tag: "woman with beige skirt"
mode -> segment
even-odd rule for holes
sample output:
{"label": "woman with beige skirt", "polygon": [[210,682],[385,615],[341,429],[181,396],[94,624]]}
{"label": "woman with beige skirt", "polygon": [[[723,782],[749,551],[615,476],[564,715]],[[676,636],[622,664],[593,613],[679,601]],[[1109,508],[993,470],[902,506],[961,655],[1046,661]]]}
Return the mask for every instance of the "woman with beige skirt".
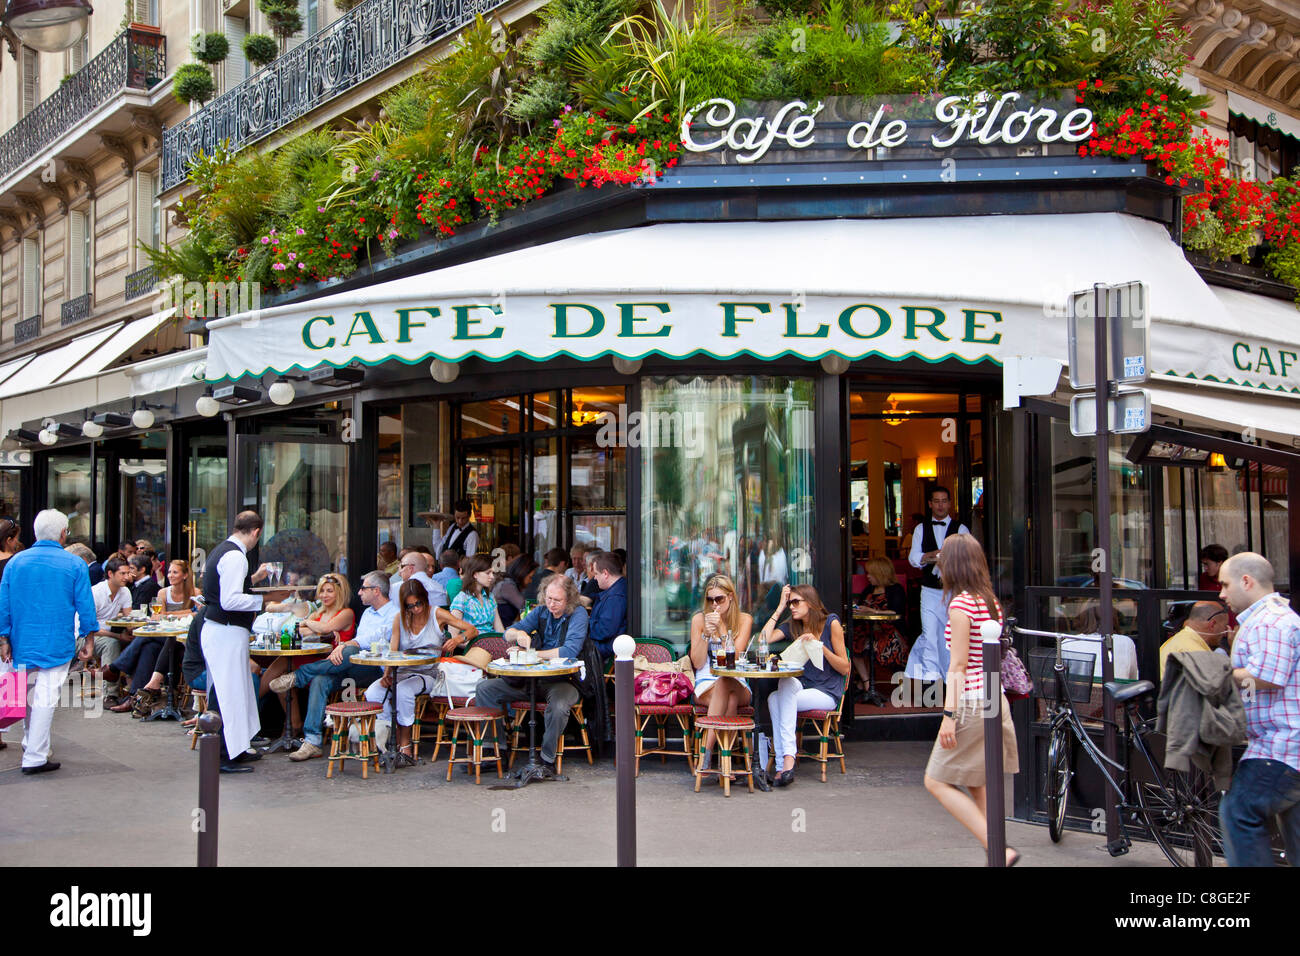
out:
{"label": "woman with beige skirt", "polygon": [[[924,783],[927,790],[987,848],[987,816],[984,759],[984,697],[981,624],[989,620],[1002,621],[1002,610],[993,592],[986,560],[978,541],[968,533],[947,536],[939,553],[938,566],[944,585],[944,599],[949,601],[945,639],[952,657],[945,689],[944,711],[938,736],[927,765]],[[1015,774],[1019,769],[1015,732],[1006,695],[1000,695],[1004,771]],[[1006,866],[1013,866],[1021,859],[1018,850],[1007,847]]]}

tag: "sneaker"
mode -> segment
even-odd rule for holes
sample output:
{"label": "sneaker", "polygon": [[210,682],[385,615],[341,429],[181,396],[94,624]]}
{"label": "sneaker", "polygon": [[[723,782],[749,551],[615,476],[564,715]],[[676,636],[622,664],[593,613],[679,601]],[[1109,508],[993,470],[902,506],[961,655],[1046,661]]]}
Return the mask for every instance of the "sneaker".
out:
{"label": "sneaker", "polygon": [[277,694],[283,694],[290,690],[294,685],[294,674],[286,674],[272,680],[268,686],[271,691]]}
{"label": "sneaker", "polygon": [[297,762],[304,761],[315,757],[319,757],[323,756],[323,752],[320,747],[305,739],[300,748],[290,755],[289,760]]}

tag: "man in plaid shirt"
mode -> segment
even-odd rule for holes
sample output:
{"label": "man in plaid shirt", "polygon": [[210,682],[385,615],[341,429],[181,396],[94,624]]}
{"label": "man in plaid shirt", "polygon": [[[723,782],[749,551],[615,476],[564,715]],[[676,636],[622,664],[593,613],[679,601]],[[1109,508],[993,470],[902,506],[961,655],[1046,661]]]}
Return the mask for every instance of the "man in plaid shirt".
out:
{"label": "man in plaid shirt", "polygon": [[1219,805],[1226,859],[1231,866],[1269,866],[1273,863],[1268,828],[1271,817],[1279,817],[1287,858],[1294,865],[1300,861],[1300,617],[1274,589],[1274,569],[1260,554],[1247,552],[1231,556],[1220,568],[1221,597],[1237,615],[1240,628],[1232,647],[1233,677],[1241,689],[1247,717],[1248,745],[1234,776],[1231,788]]}

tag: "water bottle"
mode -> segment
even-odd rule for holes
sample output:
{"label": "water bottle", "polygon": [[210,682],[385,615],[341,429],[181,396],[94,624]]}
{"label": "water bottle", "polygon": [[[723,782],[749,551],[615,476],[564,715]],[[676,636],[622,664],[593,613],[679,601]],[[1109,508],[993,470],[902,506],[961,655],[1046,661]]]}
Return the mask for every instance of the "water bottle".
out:
{"label": "water bottle", "polygon": [[762,631],[758,637],[757,650],[757,663],[760,668],[765,667],[769,656],[769,647],[766,635],[766,631]]}

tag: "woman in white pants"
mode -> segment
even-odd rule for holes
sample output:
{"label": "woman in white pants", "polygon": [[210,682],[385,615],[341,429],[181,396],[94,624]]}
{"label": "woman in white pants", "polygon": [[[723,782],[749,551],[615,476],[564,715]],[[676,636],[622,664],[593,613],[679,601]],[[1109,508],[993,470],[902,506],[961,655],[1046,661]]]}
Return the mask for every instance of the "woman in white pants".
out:
{"label": "woman in white pants", "polygon": [[[425,586],[416,580],[403,582],[399,592],[400,612],[394,620],[390,651],[436,656],[450,654],[459,643],[473,639],[479,632],[473,625],[439,608],[430,608]],[[400,753],[399,766],[414,766],[411,742],[416,696],[432,691],[437,672],[437,664],[399,668],[386,668],[382,678],[368,687],[365,694],[367,701],[385,704],[383,716],[391,722],[393,718],[393,697],[396,697],[396,721]],[[440,625],[454,629],[460,633],[445,638]],[[389,690],[396,678],[396,690],[391,696]]]}
{"label": "woman in white pants", "polygon": [[825,608],[816,590],[810,585],[785,586],[782,590],[779,606],[764,628],[765,633],[771,631],[789,605],[791,620],[779,628],[779,637],[792,638],[797,641],[820,642],[824,661],[819,669],[811,658],[804,664],[804,672],[799,678],[782,678],[768,700],[774,735],[778,774],[774,782],[778,786],[788,786],[793,780],[796,761],[796,735],[797,715],[801,711],[835,708],[845,689],[850,668],[841,621]]}

